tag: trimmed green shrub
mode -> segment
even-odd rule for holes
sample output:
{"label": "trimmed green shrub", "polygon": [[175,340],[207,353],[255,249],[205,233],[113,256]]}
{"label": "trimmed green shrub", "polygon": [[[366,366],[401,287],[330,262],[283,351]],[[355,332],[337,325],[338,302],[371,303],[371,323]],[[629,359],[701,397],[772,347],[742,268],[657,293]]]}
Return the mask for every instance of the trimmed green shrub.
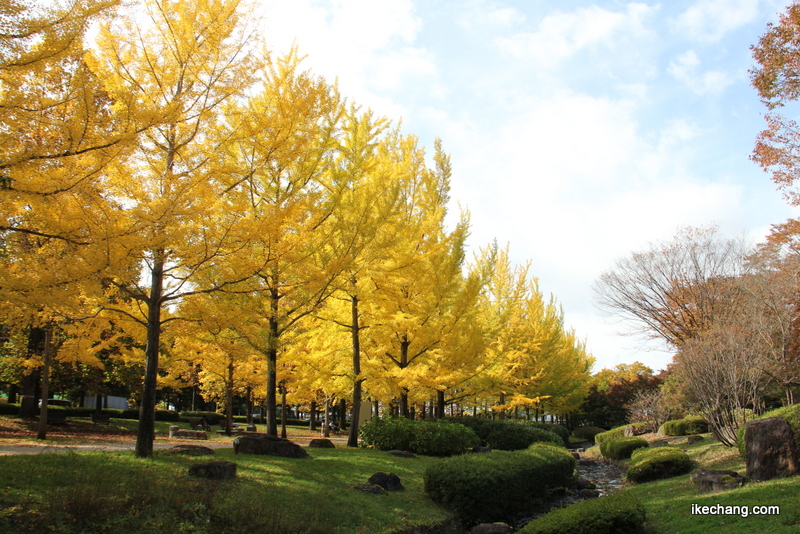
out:
{"label": "trimmed green shrub", "polygon": [[594,443],[596,439],[596,435],[606,431],[599,427],[585,426],[583,427],[576,427],[573,431],[572,435],[576,438],[582,440],[590,441]]}
{"label": "trimmed green shrub", "polygon": [[522,420],[522,422],[536,428],[550,432],[554,433],[560,437],[564,444],[568,444],[571,432],[565,427],[561,425],[553,423],[548,423]]}
{"label": "trimmed green shrub", "polygon": [[708,424],[701,416],[687,416],[682,419],[676,420],[671,420],[664,423],[659,430],[660,435],[673,436],[694,435],[704,433],[709,431]]}
{"label": "trimmed green shrub", "polygon": [[686,453],[674,447],[657,447],[635,450],[631,456],[631,461],[627,473],[628,480],[635,483],[639,483],[654,480],[669,478],[690,472],[692,468],[692,461]]}
{"label": "trimmed green shrub", "polygon": [[643,532],[643,528],[646,518],[644,506],[634,497],[624,492],[584,501],[549,513],[528,523],[518,534],[617,534],[621,533],[630,534]]}
{"label": "trimmed green shrub", "polygon": [[623,438],[606,441],[600,443],[600,451],[604,458],[611,460],[621,460],[629,458],[636,449],[649,447],[648,443],[645,439],[638,437],[630,437],[628,438]]}
{"label": "trimmed green shrub", "polygon": [[609,441],[616,439],[624,438],[625,426],[620,426],[607,431],[596,434],[594,438],[595,443],[601,443]]}
{"label": "trimmed green shrub", "polygon": [[548,496],[552,489],[571,486],[574,479],[575,460],[566,449],[552,445],[536,444],[526,450],[517,452],[495,451],[488,454],[469,454],[452,457],[428,468],[424,475],[424,486],[431,499],[453,512],[457,518],[468,524],[508,520],[517,514],[528,511]]}
{"label": "trimmed green shrub", "polygon": [[[496,420],[464,417],[462,418],[449,418],[444,420],[450,423],[458,423],[471,428],[478,436],[483,444],[487,445],[494,449],[505,450],[522,450],[537,442],[551,442],[564,446],[565,442],[559,435],[554,432],[541,428],[542,425],[550,426],[544,423],[537,423],[525,420]],[[552,426],[562,428],[568,439],[568,431],[559,425]]]}
{"label": "trimmed green shrub", "polygon": [[462,425],[435,421],[421,421],[414,424],[413,433],[413,438],[411,442],[411,451],[419,454],[433,456],[448,456],[465,452],[480,444],[480,439],[474,431]]}
{"label": "trimmed green shrub", "polygon": [[365,445],[373,447],[380,450],[411,450],[411,444],[414,436],[413,431],[414,423],[406,418],[372,418],[362,424],[359,430],[360,437]]}
{"label": "trimmed green shrub", "polygon": [[[788,421],[794,433],[795,441],[800,450],[800,403],[794,405],[781,407],[767,412],[752,419],[757,420],[772,417],[782,417]],[[737,430],[737,446],[741,455],[745,456],[745,437],[746,425],[742,425]]]}

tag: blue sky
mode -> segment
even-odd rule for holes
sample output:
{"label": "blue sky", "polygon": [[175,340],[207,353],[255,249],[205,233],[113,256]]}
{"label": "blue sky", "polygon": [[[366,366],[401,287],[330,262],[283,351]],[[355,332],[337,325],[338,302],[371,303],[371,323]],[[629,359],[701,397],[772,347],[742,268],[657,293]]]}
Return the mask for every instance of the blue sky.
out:
{"label": "blue sky", "polygon": [[638,360],[658,370],[668,363],[671,355],[638,338],[620,335],[627,327],[604,316],[593,305],[592,282],[618,258],[647,247],[647,243],[671,239],[679,227],[717,225],[729,236],[747,235],[753,243],[760,241],[772,225],[799,214],[787,205],[770,180],[749,158],[765,110],[749,83],[750,47],[791,1],[787,0],[603,1],[551,0],[259,0],[263,7],[265,37],[271,49],[281,52],[296,42],[308,68],[338,83],[344,96],[396,122],[430,148],[438,135],[453,163],[452,213],[466,207],[472,214],[471,246],[477,248],[495,239],[508,244],[516,263],[530,261],[541,288],[562,303],[566,321],[586,342],[597,361],[596,370]]}

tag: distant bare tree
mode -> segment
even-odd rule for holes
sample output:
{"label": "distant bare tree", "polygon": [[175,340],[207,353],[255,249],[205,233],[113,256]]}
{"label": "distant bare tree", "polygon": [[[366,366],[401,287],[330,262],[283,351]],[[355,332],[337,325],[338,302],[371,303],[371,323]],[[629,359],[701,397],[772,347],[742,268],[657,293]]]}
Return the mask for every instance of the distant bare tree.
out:
{"label": "distant bare tree", "polygon": [[660,389],[655,389],[651,390],[641,390],[636,393],[633,399],[627,406],[629,423],[646,423],[646,430],[649,432],[655,432],[665,422],[669,419],[670,415],[666,402],[665,396]]}
{"label": "distant bare tree", "polygon": [[593,287],[599,307],[610,315],[633,321],[637,326],[635,331],[649,338],[661,340],[673,348],[678,348],[701,332],[707,330],[719,319],[734,313],[740,290],[734,282],[745,270],[746,248],[740,241],[722,238],[716,228],[702,229],[683,229],[671,242],[650,245],[649,249],[618,260],[613,268],[600,276]]}

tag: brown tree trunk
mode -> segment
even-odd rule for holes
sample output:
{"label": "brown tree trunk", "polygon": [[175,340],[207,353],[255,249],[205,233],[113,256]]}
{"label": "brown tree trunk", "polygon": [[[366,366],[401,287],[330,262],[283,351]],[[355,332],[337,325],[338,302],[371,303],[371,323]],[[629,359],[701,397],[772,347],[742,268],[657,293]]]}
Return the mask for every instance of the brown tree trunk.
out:
{"label": "brown tree trunk", "polygon": [[362,389],[363,379],[361,378],[360,355],[360,326],[358,304],[358,299],[355,295],[351,297],[351,316],[352,360],[354,381],[352,399],[352,407],[351,422],[348,436],[347,447],[358,447],[358,439],[360,412],[362,399]]}
{"label": "brown tree trunk", "polygon": [[286,423],[286,391],[285,384],[281,383],[280,387],[281,397],[281,438],[285,439],[287,438]]}
{"label": "brown tree trunk", "polygon": [[225,432],[226,436],[231,436],[232,432],[233,416],[232,412],[233,398],[233,389],[234,367],[232,359],[228,363],[226,385],[225,383],[226,391],[226,428]]}
{"label": "brown tree trunk", "polygon": [[317,428],[317,406],[316,401],[311,401],[310,409],[309,430],[314,432]]}
{"label": "brown tree trunk", "polygon": [[45,333],[45,341],[42,376],[42,384],[41,388],[42,394],[37,439],[46,440],[46,432],[48,413],[49,381],[50,377],[50,373],[53,357],[53,344],[52,340],[53,330],[53,326],[48,326]]}
{"label": "brown tree trunk", "polygon": [[147,342],[145,352],[145,370],[135,453],[137,457],[143,458],[152,456],[155,433],[155,410],[157,387],[157,379],[161,326],[161,313],[164,271],[164,251],[158,249],[154,254],[154,261],[151,273],[150,295],[148,301]]}

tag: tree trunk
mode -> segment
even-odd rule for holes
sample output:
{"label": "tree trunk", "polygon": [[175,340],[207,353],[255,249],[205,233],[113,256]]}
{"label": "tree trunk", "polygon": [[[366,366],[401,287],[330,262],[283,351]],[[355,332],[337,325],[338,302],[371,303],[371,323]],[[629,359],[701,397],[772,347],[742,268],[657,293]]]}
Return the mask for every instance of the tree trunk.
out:
{"label": "tree trunk", "polygon": [[286,389],[285,384],[281,383],[280,387],[281,399],[281,433],[280,437],[287,440],[286,421]]}
{"label": "tree trunk", "polygon": [[233,416],[232,412],[233,398],[233,389],[234,367],[232,359],[228,361],[227,378],[225,386],[226,388],[226,428],[225,432],[226,436],[231,436],[232,432]]}
{"label": "tree trunk", "polygon": [[145,373],[142,393],[135,456],[142,458],[152,456],[155,433],[155,410],[157,386],[157,378],[161,325],[161,313],[164,270],[164,251],[158,249],[154,254],[154,261],[151,273],[151,284],[148,305],[147,341],[145,353]]}
{"label": "tree trunk", "polygon": [[[501,392],[499,396],[499,405],[504,405],[505,403],[505,393]],[[500,420],[504,420],[506,416],[506,413],[504,408],[499,411],[498,417]]]}
{"label": "tree trunk", "polygon": [[50,373],[53,357],[53,346],[52,342],[53,326],[48,326],[45,333],[45,341],[42,376],[42,384],[41,389],[42,393],[41,406],[39,420],[37,439],[46,440],[46,432],[48,412],[49,383]]}
{"label": "tree trunk", "polygon": [[323,418],[323,426],[322,435],[327,438],[330,437],[330,399],[326,394],[325,401],[325,406]]}
{"label": "tree trunk", "polygon": [[246,411],[247,425],[250,426],[254,424],[253,417],[253,406],[252,387],[247,385],[246,392]]}
{"label": "tree trunk", "polygon": [[314,432],[317,428],[317,406],[316,401],[311,400],[310,411],[309,430]]}
{"label": "tree trunk", "polygon": [[443,419],[445,415],[445,392],[442,390],[437,390],[437,392],[436,419]]}
{"label": "tree trunk", "polygon": [[272,279],[273,287],[270,291],[270,301],[271,315],[269,319],[269,347],[267,357],[268,362],[267,369],[266,411],[267,419],[267,434],[273,436],[278,436],[277,425],[277,404],[276,400],[277,376],[277,357],[280,334],[278,320],[279,302],[280,296],[277,289],[277,280]]}
{"label": "tree trunk", "polygon": [[351,297],[351,325],[352,347],[353,352],[352,357],[354,383],[353,387],[351,424],[349,429],[347,447],[358,447],[358,439],[360,412],[362,399],[362,389],[363,379],[361,378],[360,355],[360,326],[358,304],[358,299],[355,295]]}

